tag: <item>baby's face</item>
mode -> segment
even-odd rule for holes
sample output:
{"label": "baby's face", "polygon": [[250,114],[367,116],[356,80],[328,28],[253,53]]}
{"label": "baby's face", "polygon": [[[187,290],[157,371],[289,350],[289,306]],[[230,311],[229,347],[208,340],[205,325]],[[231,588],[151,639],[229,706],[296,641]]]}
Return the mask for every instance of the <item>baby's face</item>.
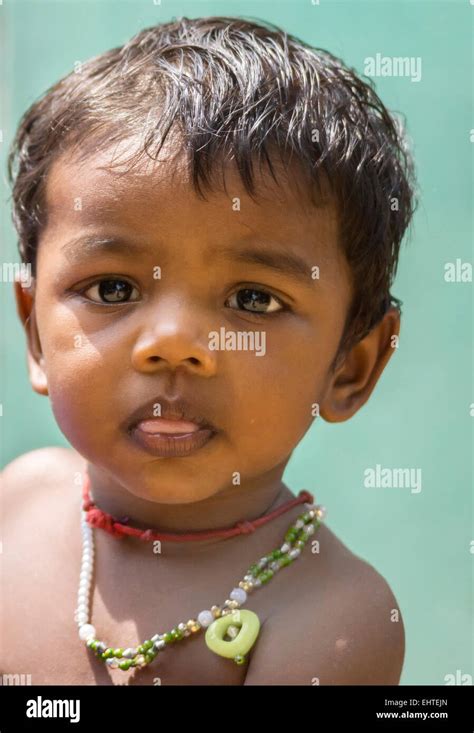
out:
{"label": "baby's face", "polygon": [[[281,189],[268,177],[258,178],[258,204],[247,195],[235,170],[226,171],[227,193],[208,193],[206,202],[196,196],[180,158],[122,175],[99,168],[111,158],[104,153],[79,164],[65,158],[57,160],[47,181],[48,223],[39,240],[35,308],[47,388],[57,422],[69,442],[89,461],[107,472],[140,497],[166,503],[195,501],[212,496],[231,484],[238,471],[241,484],[266,477],[283,466],[313,421],[317,403],[321,412],[330,380],[329,368],[339,343],[351,295],[350,272],[339,246],[335,210],[310,207],[294,183]],[[184,457],[157,457],[133,441],[124,425],[135,410],[149,401],[160,402],[159,396],[184,398],[197,413],[215,426],[217,432],[205,445]],[[211,335],[220,332],[255,333],[255,349],[211,349]],[[90,241],[107,239],[125,241],[126,247],[90,247]],[[88,236],[88,250],[78,239]]]}

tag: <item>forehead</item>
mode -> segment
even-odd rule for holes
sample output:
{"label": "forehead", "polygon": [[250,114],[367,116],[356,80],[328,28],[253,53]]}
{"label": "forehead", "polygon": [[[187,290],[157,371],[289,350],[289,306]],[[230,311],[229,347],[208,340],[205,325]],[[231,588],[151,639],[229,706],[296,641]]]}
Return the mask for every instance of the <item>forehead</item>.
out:
{"label": "forehead", "polygon": [[338,244],[339,237],[336,206],[329,198],[326,205],[317,207],[311,203],[306,185],[297,166],[283,166],[279,160],[271,160],[278,180],[274,181],[266,168],[254,167],[256,191],[256,201],[248,195],[235,165],[231,161],[218,168],[212,191],[205,190],[206,201],[199,197],[192,184],[188,159],[182,148],[167,146],[156,162],[145,156],[132,168],[124,161],[134,148],[128,140],[113,149],[96,152],[79,160],[67,152],[55,161],[49,173],[46,184],[47,233],[55,235],[79,234],[79,230],[106,226],[116,227],[153,241],[183,242],[204,237],[211,242],[262,236],[310,255],[314,264],[324,263],[333,268],[345,268],[345,259]]}
{"label": "forehead", "polygon": [[[85,202],[93,206],[121,204],[126,197],[131,206],[151,199],[163,206],[170,200],[194,199],[196,195],[191,179],[190,165],[183,147],[168,144],[157,162],[143,154],[135,166],[127,166],[126,157],[136,151],[136,142],[124,141],[113,149],[96,152],[79,159],[67,151],[55,161],[47,177],[46,198],[48,214],[66,213],[71,204],[71,194],[75,198],[82,197]],[[273,181],[267,168],[260,170],[255,165],[254,172],[259,208],[275,208],[284,203],[299,217],[305,212],[309,215],[311,209],[308,192],[296,163],[283,166],[280,161],[272,158],[272,165],[277,174],[278,182]],[[211,196],[221,200],[213,202],[222,205],[222,198],[249,198],[235,164],[228,162],[221,169],[221,163],[216,163],[212,192],[206,193],[208,200]],[[245,201],[247,210],[251,199]],[[326,213],[332,214],[328,205]]]}

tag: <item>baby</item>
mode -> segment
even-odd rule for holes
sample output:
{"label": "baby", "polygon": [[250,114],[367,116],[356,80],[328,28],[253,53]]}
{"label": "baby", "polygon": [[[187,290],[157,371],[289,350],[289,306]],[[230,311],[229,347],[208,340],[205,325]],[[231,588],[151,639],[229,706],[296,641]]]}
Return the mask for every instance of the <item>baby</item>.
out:
{"label": "baby", "polygon": [[318,416],[331,423],[347,421],[366,403],[395,348],[400,326],[400,302],[390,294],[402,239],[415,209],[414,167],[400,128],[371,87],[330,53],[311,47],[273,25],[226,17],[181,19],[143,30],[126,44],[79,65],[29,108],[21,120],[8,162],[21,259],[32,277],[14,282],[17,309],[27,338],[29,380],[34,391],[49,398],[56,421],[72,448],[43,447],[18,457],[3,470],[3,580],[1,674],[29,675],[36,685],[337,685],[398,684],[404,659],[404,629],[397,603],[385,579],[372,566],[352,553],[325,524],[317,484],[298,498],[281,479],[293,451]]}

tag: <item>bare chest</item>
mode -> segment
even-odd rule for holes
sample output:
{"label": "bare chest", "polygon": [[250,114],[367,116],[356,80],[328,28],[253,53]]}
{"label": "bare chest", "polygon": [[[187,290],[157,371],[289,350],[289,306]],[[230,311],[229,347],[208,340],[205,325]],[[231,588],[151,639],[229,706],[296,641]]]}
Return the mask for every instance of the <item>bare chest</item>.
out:
{"label": "bare chest", "polygon": [[[26,548],[9,559],[6,554],[3,559],[8,591],[2,602],[2,627],[8,632],[2,641],[2,674],[25,675],[33,685],[243,685],[253,654],[263,634],[267,647],[272,637],[284,644],[284,632],[292,626],[280,621],[286,617],[293,617],[296,612],[292,586],[305,583],[297,564],[284,570],[267,585],[249,595],[244,607],[257,613],[261,630],[243,665],[218,655],[206,646],[205,628],[165,647],[146,668],[124,671],[106,666],[79,638],[75,616],[79,576],[78,548],[72,539],[58,552],[52,552],[46,547]],[[96,629],[96,636],[111,648],[135,647],[157,634],[162,634],[198,616],[200,611],[223,603],[240,578],[239,569],[246,566],[246,560],[233,557],[225,564],[217,562],[203,569],[198,560],[184,568],[158,557],[139,569],[129,560],[121,565],[120,556],[114,555],[114,562],[103,550],[110,538],[101,535],[99,539],[90,609],[90,621]]]}
{"label": "bare chest", "polygon": [[[168,646],[145,668],[125,671],[108,667],[80,640],[75,619],[82,548],[80,526],[80,497],[66,500],[67,493],[58,490],[51,498],[55,511],[43,501],[44,513],[40,516],[23,504],[21,511],[12,512],[0,559],[2,565],[1,630],[1,674],[26,675],[32,684],[45,685],[243,685],[257,647],[259,660],[276,643],[282,648],[291,648],[294,629],[291,619],[299,618],[314,563],[310,549],[294,565],[283,569],[266,585],[250,594],[243,607],[256,612],[260,622],[260,632],[243,665],[218,655],[207,647],[204,629]],[[242,538],[233,549],[205,555],[198,552],[184,559],[143,553],[143,546],[134,548],[133,540],[121,542],[98,530],[94,532],[96,549],[90,607],[90,623],[96,628],[96,637],[113,649],[134,647],[197,617],[200,611],[222,604],[250,566],[266,553],[278,546],[290,520],[285,516],[250,537]]]}

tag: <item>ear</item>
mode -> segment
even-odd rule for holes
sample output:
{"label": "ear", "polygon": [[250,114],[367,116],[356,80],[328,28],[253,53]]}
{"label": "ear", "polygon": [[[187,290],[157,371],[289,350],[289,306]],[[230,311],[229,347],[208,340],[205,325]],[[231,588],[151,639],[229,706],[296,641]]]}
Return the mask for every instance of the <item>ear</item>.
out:
{"label": "ear", "polygon": [[341,422],[347,420],[363,406],[370,396],[377,382],[387,363],[397,347],[400,328],[400,314],[397,308],[391,307],[376,326],[348,352],[342,364],[335,372],[331,379],[320,408],[320,414],[327,422]]}
{"label": "ear", "polygon": [[29,286],[20,280],[14,281],[14,293],[16,302],[17,312],[25,330],[27,341],[27,347],[28,351],[27,358],[29,378],[32,387],[34,391],[41,395],[48,395],[47,377],[44,368],[44,360],[36,321],[35,306],[35,288],[36,282],[33,277]]}

